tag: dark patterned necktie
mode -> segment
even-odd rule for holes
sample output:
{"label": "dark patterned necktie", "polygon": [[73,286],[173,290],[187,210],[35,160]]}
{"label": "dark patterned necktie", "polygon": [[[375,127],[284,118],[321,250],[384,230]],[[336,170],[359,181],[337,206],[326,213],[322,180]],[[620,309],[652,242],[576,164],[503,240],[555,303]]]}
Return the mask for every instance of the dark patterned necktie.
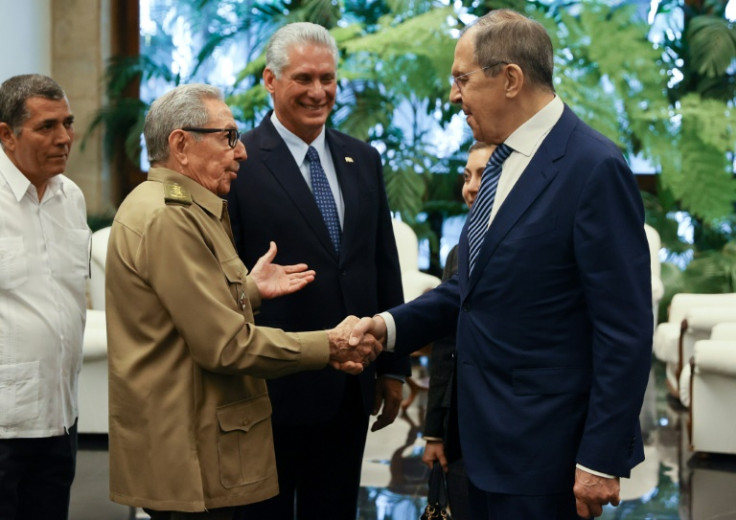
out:
{"label": "dark patterned necktie", "polygon": [[469,260],[469,275],[472,274],[473,269],[482,245],[488,226],[503,163],[513,150],[504,143],[498,146],[492,154],[482,174],[481,183],[477,196],[473,204],[469,218],[468,232]]}
{"label": "dark patterned necktie", "polygon": [[336,204],[325,173],[320,161],[318,153],[314,147],[309,146],[307,153],[312,186],[313,195],[327,227],[330,237],[336,252],[340,252],[341,234],[341,229]]}

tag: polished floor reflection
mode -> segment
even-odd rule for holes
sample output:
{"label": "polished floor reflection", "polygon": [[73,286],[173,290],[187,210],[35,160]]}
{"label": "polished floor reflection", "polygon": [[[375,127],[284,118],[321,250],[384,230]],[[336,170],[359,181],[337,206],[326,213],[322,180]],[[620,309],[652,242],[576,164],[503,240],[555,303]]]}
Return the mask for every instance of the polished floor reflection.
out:
{"label": "polished floor reflection", "polygon": [[[655,363],[650,379],[641,418],[645,441],[646,461],[635,469],[631,479],[622,480],[622,503],[618,508],[608,507],[601,518],[607,520],[736,520],[736,456],[694,454],[688,450],[686,426],[687,412],[667,397],[662,367]],[[406,412],[391,426],[381,431],[369,434],[365,452],[358,520],[417,520],[424,509],[428,471],[421,461],[423,446],[421,433],[426,393],[420,392]],[[71,520],[126,520],[136,517],[136,512],[107,500],[107,481],[108,469],[105,439],[82,439],[70,516]],[[422,380],[423,368],[418,366],[415,380]],[[139,513],[137,518],[148,518]]]}

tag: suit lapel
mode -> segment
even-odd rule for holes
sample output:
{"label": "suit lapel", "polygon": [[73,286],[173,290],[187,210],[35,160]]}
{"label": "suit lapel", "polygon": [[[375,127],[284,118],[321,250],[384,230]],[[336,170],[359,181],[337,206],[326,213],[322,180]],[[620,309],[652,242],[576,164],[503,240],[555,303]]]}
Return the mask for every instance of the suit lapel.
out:
{"label": "suit lapel", "polygon": [[311,192],[304,178],[289,149],[281,138],[271,122],[269,113],[259,126],[260,139],[258,143],[266,168],[279,184],[293,203],[295,207],[323,245],[334,255],[336,254],[328,233],[327,227]]}
{"label": "suit lapel", "polygon": [[467,285],[462,293],[467,295],[477,284],[484,266],[488,263],[501,242],[521,217],[543,192],[559,171],[554,163],[564,155],[569,136],[577,119],[566,106],[562,116],[552,129],[512,189],[491,223],[476,261],[475,270],[468,280],[468,268],[467,222],[463,229],[460,250],[463,266],[461,273],[461,280],[467,280]]}
{"label": "suit lapel", "polygon": [[326,138],[332,157],[344,203],[344,214],[341,252],[350,250],[350,241],[352,237],[357,236],[358,216],[360,212],[360,202],[359,185],[357,181],[356,174],[359,164],[355,162],[355,158],[351,153],[343,137],[337,132],[331,129],[327,129]]}

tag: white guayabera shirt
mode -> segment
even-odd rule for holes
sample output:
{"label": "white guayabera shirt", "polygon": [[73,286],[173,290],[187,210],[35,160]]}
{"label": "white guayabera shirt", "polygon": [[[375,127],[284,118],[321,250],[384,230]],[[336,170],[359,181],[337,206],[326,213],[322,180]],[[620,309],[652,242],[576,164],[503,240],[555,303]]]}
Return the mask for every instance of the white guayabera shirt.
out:
{"label": "white guayabera shirt", "polygon": [[86,310],[86,280],[89,274],[89,246],[91,233],[87,225],[84,197],[79,187],[62,174],[50,179],[40,203],[35,188],[0,149],[0,438],[34,438],[60,435],[73,425],[78,414],[77,384],[82,358],[82,344]]}

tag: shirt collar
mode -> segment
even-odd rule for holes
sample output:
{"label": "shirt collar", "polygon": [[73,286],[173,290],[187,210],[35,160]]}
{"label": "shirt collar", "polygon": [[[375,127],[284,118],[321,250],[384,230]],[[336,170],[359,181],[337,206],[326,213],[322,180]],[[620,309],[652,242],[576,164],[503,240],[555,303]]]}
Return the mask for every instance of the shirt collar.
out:
{"label": "shirt collar", "polygon": [[549,103],[517,129],[506,139],[505,143],[515,151],[520,153],[530,158],[541,144],[542,140],[544,139],[561,117],[564,110],[564,105],[559,97],[556,95]]}
{"label": "shirt collar", "polygon": [[153,167],[149,170],[148,179],[154,181],[163,183],[170,182],[178,184],[185,188],[191,196],[193,202],[221,220],[224,212],[225,202],[222,198],[201,185],[194,180],[182,174],[164,167]]}
{"label": "shirt collar", "polygon": [[326,154],[325,145],[325,127],[323,126],[319,134],[312,143],[306,143],[299,137],[286,128],[279,120],[274,111],[271,115],[271,121],[277,132],[284,141],[298,165],[300,165],[304,162],[309,146],[314,147],[323,161]]}
{"label": "shirt collar", "polygon": [[[21,201],[32,185],[28,178],[20,171],[7,155],[4,148],[0,147],[0,176],[6,181],[17,202]],[[64,194],[64,176],[60,174],[51,178],[48,183],[44,195],[44,200],[52,197],[58,194]]]}

